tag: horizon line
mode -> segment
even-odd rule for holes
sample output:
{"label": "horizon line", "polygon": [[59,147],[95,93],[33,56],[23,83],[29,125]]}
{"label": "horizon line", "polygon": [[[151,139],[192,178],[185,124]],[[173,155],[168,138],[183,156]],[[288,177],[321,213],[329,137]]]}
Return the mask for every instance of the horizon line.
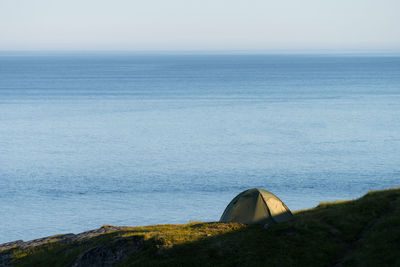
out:
{"label": "horizon line", "polygon": [[158,49],[0,49],[0,53],[121,53],[144,54],[267,54],[306,54],[368,54],[400,54],[400,49],[203,49],[205,50],[197,49],[164,49],[166,50]]}

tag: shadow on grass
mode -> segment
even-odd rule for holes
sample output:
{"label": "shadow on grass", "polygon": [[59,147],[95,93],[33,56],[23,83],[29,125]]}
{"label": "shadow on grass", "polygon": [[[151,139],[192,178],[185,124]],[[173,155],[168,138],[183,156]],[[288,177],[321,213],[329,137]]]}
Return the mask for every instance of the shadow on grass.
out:
{"label": "shadow on grass", "polygon": [[[215,229],[222,228],[221,233],[203,237],[193,241],[188,241],[178,244],[174,244],[174,236],[179,235],[179,230],[174,231],[168,235],[162,237],[156,236],[149,241],[153,243],[150,250],[132,254],[120,265],[124,266],[139,265],[148,266],[152,265],[161,266],[200,266],[209,265],[232,266],[328,266],[352,264],[369,265],[386,264],[391,265],[400,263],[396,251],[400,251],[399,243],[391,243],[392,247],[384,251],[376,245],[378,241],[370,242],[369,237],[382,224],[390,221],[394,231],[396,225],[400,225],[400,189],[371,192],[358,200],[330,203],[322,203],[314,209],[295,212],[295,219],[291,222],[274,225],[266,230],[261,226],[257,225],[248,226],[233,224],[203,223],[188,225],[188,232],[198,231],[208,233]],[[387,243],[388,234],[382,236],[380,243]]]}

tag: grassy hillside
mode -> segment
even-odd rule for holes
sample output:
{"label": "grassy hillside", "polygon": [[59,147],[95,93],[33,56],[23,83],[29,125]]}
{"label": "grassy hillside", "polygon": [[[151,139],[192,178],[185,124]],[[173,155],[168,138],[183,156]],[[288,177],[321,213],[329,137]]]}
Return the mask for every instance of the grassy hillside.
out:
{"label": "grassy hillside", "polygon": [[88,234],[55,236],[35,242],[27,243],[22,242],[0,247],[0,266],[82,266],[218,266],[400,266],[400,189],[370,192],[358,200],[324,203],[312,209],[295,212],[295,219],[290,222],[271,226],[266,230],[261,225],[245,225],[234,223],[193,223],[182,225],[159,225],[143,227],[121,227],[105,226]]}

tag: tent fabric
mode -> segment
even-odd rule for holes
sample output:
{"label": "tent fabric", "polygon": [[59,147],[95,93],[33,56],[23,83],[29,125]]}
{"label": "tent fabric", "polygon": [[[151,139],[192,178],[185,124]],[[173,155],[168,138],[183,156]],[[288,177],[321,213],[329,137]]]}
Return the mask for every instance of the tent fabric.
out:
{"label": "tent fabric", "polygon": [[255,224],[278,223],[285,222],[290,220],[294,217],[288,207],[275,195],[263,189],[254,188],[245,191],[236,196],[228,205],[225,210],[220,219],[220,222],[237,222],[247,224]]}

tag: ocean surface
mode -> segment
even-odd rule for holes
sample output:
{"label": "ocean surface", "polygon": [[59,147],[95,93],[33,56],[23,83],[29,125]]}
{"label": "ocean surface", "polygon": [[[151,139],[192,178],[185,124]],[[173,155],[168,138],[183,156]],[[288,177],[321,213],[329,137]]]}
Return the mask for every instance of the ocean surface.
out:
{"label": "ocean surface", "polygon": [[0,52],[0,243],[21,239],[26,240],[57,234],[83,231],[106,225],[138,225],[216,221],[232,198],[245,189],[259,187],[272,192],[282,199],[291,210],[310,208],[322,201],[358,198],[370,190],[400,186],[400,57],[387,55],[239,55],[105,53]]}

